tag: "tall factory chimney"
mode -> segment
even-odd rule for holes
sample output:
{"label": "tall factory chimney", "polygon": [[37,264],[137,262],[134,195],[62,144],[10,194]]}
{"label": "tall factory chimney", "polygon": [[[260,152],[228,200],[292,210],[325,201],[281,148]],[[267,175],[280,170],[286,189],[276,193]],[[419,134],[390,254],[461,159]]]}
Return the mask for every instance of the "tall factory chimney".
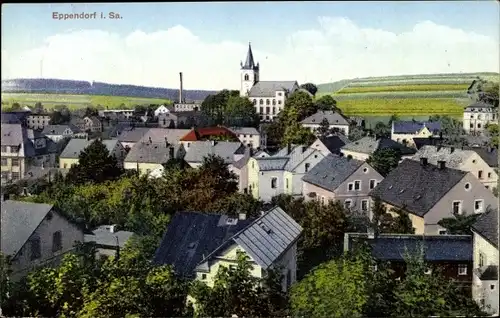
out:
{"label": "tall factory chimney", "polygon": [[180,78],[180,82],[179,99],[179,103],[183,103],[183,73],[181,72],[179,74]]}

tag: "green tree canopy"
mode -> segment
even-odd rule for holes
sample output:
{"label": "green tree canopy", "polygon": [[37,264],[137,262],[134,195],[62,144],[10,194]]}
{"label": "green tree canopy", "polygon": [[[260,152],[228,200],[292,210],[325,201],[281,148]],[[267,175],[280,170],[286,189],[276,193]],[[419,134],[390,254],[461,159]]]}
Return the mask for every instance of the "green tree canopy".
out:
{"label": "green tree canopy", "polygon": [[333,98],[331,95],[324,95],[317,99],[315,103],[318,109],[319,110],[328,111],[332,110],[334,111],[341,112],[341,111],[337,106],[337,102]]}
{"label": "green tree canopy", "polygon": [[402,157],[400,151],[388,148],[384,149],[378,149],[368,158],[367,162],[377,171],[384,177],[388,175],[390,171],[391,171],[397,167]]}
{"label": "green tree canopy", "polygon": [[311,83],[305,83],[300,86],[301,88],[307,90],[311,95],[315,96],[318,90],[317,86],[315,84]]}
{"label": "green tree canopy", "polygon": [[259,116],[256,112],[255,108],[248,98],[237,96],[230,96],[227,101],[225,112],[225,119],[224,124],[228,126],[247,127],[258,127],[259,123]]}
{"label": "green tree canopy", "polygon": [[480,214],[461,215],[457,214],[453,217],[441,219],[438,224],[446,229],[449,234],[472,235],[472,231],[471,229],[477,218]]}

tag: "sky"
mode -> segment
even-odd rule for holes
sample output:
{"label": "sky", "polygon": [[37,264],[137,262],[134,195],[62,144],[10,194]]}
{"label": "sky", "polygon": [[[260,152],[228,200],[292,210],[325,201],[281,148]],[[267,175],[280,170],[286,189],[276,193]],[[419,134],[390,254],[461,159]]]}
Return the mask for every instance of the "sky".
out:
{"label": "sky", "polygon": [[[1,80],[17,78],[55,78],[172,88],[179,87],[179,72],[183,72],[185,89],[240,89],[240,61],[245,60],[249,42],[251,42],[255,60],[260,63],[260,80],[296,80],[300,83],[311,82],[318,84],[359,77],[416,74],[499,71],[499,2],[485,1],[348,2],[236,2],[89,4],[3,4],[1,14]],[[60,14],[84,13],[91,14],[96,12],[96,19],[53,19]]]}

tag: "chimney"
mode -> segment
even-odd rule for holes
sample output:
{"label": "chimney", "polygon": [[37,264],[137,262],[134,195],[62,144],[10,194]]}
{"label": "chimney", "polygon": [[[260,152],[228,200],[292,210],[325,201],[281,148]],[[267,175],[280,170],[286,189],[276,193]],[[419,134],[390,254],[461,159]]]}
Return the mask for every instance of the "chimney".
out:
{"label": "chimney", "polygon": [[150,136],[149,138],[149,142],[151,145],[152,141],[152,138]]}
{"label": "chimney", "polygon": [[251,147],[250,146],[249,151],[250,157],[253,157],[254,153],[254,149]]}
{"label": "chimney", "polygon": [[246,213],[239,213],[238,219],[241,220],[246,220]]}
{"label": "chimney", "polygon": [[183,103],[183,73],[181,72],[179,74],[180,78],[180,82],[179,99],[179,103]]}
{"label": "chimney", "polygon": [[172,146],[170,146],[169,151],[169,158],[172,159],[174,158],[175,154],[175,148]]}
{"label": "chimney", "polygon": [[307,147],[306,146],[302,146],[302,153],[304,153],[307,149]]}
{"label": "chimney", "polygon": [[441,160],[436,163],[438,163],[438,167],[441,171],[442,170],[446,168],[446,162]]}
{"label": "chimney", "polygon": [[168,139],[169,138],[165,137],[165,146],[168,147],[169,146]]}
{"label": "chimney", "polygon": [[428,158],[424,157],[421,157],[420,160],[420,164],[423,166],[427,166],[428,162]]}
{"label": "chimney", "polygon": [[450,154],[454,152],[455,151],[455,147],[451,147],[450,150]]}
{"label": "chimney", "polygon": [[292,149],[292,147],[291,143],[288,143],[287,146],[287,154],[290,154]]}

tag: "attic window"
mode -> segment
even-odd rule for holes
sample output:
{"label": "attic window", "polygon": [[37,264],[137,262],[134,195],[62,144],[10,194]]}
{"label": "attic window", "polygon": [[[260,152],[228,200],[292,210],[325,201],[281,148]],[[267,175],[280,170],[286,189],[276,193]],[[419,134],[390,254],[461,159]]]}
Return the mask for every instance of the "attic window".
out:
{"label": "attic window", "polygon": [[228,225],[235,225],[237,223],[237,219],[231,218],[227,218],[226,223]]}
{"label": "attic window", "polygon": [[403,189],[398,192],[401,194],[406,190],[404,189]]}
{"label": "attic window", "polygon": [[470,183],[466,183],[464,187],[465,189],[466,190],[470,190]]}

